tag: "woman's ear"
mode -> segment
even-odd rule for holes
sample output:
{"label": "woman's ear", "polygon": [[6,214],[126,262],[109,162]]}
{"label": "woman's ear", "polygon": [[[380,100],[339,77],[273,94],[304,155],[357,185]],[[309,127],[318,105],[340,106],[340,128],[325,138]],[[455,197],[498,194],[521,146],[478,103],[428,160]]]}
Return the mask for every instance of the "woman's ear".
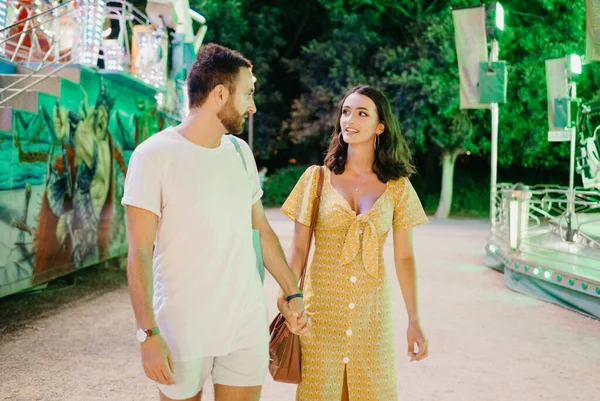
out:
{"label": "woman's ear", "polygon": [[376,130],[376,134],[379,135],[385,131],[385,125],[383,123],[379,123],[377,128]]}

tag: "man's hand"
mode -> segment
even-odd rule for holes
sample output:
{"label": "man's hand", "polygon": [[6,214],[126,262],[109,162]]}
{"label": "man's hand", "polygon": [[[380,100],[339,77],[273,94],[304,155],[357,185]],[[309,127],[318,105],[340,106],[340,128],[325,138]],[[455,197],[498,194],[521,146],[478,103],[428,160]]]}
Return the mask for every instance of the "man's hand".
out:
{"label": "man's hand", "polygon": [[147,377],[160,384],[167,385],[171,385],[175,384],[173,376],[174,371],[172,358],[170,350],[164,339],[161,335],[156,335],[148,338],[145,342],[141,344],[142,358],[143,367]]}
{"label": "man's hand", "polygon": [[288,302],[286,301],[282,304],[281,313],[286,320],[285,323],[292,334],[303,335],[309,332],[310,326],[310,320],[308,314],[305,309],[302,298],[294,298]]}
{"label": "man's hand", "polygon": [[[407,330],[408,353],[408,357],[411,357],[410,362],[416,361],[420,361],[428,356],[428,343],[426,338],[422,332],[419,323],[415,321],[411,321]],[[419,352],[415,352],[415,343],[417,346]]]}

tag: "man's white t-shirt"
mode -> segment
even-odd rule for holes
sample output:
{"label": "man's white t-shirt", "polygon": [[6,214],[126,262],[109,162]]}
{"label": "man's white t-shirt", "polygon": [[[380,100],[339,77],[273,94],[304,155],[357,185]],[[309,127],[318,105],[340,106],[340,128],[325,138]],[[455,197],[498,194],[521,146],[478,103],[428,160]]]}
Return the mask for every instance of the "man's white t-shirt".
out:
{"label": "man's white t-shirt", "polygon": [[262,195],[255,161],[249,146],[237,137],[248,168],[246,173],[239,154],[230,139],[224,136],[218,148],[204,148],[189,141],[171,127],[145,140],[133,152],[129,164],[122,203],[151,211],[159,217],[153,259],[154,290],[153,307],[157,324],[173,355],[173,359],[179,361],[225,355],[236,350],[267,343],[269,339],[266,307],[262,285],[257,268],[252,239],[252,206]]}

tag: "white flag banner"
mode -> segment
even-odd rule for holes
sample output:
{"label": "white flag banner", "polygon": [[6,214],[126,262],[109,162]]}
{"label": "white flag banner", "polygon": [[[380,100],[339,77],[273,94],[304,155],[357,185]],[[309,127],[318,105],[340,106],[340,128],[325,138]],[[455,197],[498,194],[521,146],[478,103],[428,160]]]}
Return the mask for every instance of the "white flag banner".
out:
{"label": "white flag banner", "polygon": [[562,58],[550,59],[545,61],[546,71],[547,94],[548,106],[548,115],[549,131],[560,131],[565,129],[562,127],[555,127],[554,123],[555,109],[555,99],[561,99],[568,98],[568,82],[566,74],[566,60],[563,56]]}
{"label": "white flag banner", "polygon": [[471,8],[452,10],[455,32],[455,39],[459,71],[460,89],[460,109],[467,109],[489,108],[489,104],[481,104],[479,101],[479,76],[480,62],[488,62],[488,54],[485,21],[485,9],[483,5]]}
{"label": "white flag banner", "polygon": [[585,59],[586,63],[600,60],[600,0],[586,0],[586,55]]}

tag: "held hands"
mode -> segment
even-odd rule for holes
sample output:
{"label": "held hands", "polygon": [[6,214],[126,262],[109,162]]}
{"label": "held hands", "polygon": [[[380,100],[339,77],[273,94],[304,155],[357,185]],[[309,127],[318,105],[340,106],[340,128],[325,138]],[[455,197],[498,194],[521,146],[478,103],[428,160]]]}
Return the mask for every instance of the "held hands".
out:
{"label": "held hands", "polygon": [[[426,338],[423,333],[418,321],[410,321],[407,331],[408,353],[408,357],[411,357],[410,362],[416,361],[420,361],[428,356],[428,342]],[[417,352],[415,352],[415,344],[417,347]]]}
{"label": "held hands", "polygon": [[302,298],[295,298],[289,301],[282,300],[280,311],[286,320],[285,323],[292,334],[301,335],[308,333],[310,326],[310,320],[308,314],[305,309]]}
{"label": "held hands", "polygon": [[161,335],[156,335],[148,338],[145,342],[141,344],[142,360],[143,367],[147,377],[160,384],[167,385],[172,385],[176,383],[173,377],[173,363],[170,350],[164,339]]}

